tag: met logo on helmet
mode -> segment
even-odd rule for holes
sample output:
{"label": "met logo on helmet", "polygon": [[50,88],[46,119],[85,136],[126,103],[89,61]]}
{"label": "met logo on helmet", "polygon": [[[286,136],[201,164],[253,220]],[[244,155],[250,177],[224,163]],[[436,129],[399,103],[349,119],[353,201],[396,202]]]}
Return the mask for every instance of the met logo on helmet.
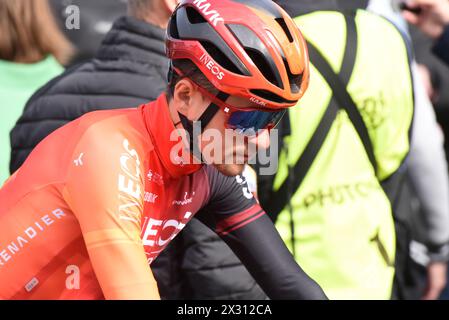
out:
{"label": "met logo on helmet", "polygon": [[225,74],[221,70],[214,62],[208,54],[204,53],[201,57],[200,60],[211,72],[214,76],[216,76],[218,80],[222,80],[224,78]]}
{"label": "met logo on helmet", "polygon": [[218,24],[218,22],[224,22],[224,20],[216,10],[210,10],[211,4],[206,0],[194,0],[193,4],[200,10],[201,10],[204,15],[209,19],[210,23],[214,25],[216,27]]}

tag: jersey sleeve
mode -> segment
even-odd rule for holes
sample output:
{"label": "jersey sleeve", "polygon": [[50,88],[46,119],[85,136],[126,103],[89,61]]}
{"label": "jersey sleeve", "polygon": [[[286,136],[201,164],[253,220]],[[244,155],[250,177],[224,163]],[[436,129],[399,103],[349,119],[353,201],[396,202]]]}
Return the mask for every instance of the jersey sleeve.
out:
{"label": "jersey sleeve", "polygon": [[221,234],[222,238],[239,258],[247,269],[270,299],[297,300],[323,300],[327,299],[326,295],[319,285],[305,273],[295,260],[285,245],[276,229],[269,217],[265,213],[261,217],[239,228],[226,233]]}
{"label": "jersey sleeve", "polygon": [[314,281],[302,270],[288,250],[272,222],[260,206],[249,189],[245,176],[225,177],[214,168],[205,168],[209,178],[210,188],[210,198],[208,204],[198,217],[202,222],[215,229],[216,233],[226,242],[268,296],[272,299],[326,299],[326,295],[315,281]]}
{"label": "jersey sleeve", "polygon": [[64,197],[78,220],[92,265],[104,295],[106,299],[134,300],[151,299],[159,299],[157,286],[147,261],[140,235],[141,231],[140,223],[143,212],[143,196],[144,184],[142,176],[142,162],[137,143],[133,144],[132,139],[127,138],[120,134],[108,134],[107,131],[116,132],[98,124],[99,128],[91,128],[82,136],[69,160],[72,162],[66,178],[66,186],[64,192]]}
{"label": "jersey sleeve", "polygon": [[[213,222],[213,227],[219,235],[225,234],[242,227],[247,224],[261,217],[264,213],[248,184],[247,179],[244,175],[239,175],[235,177],[231,177],[225,176],[212,166],[206,166],[206,172],[208,177],[210,188],[210,197],[208,203],[203,209],[201,214],[203,221],[205,216],[204,211]],[[206,223],[211,227],[211,221]]]}

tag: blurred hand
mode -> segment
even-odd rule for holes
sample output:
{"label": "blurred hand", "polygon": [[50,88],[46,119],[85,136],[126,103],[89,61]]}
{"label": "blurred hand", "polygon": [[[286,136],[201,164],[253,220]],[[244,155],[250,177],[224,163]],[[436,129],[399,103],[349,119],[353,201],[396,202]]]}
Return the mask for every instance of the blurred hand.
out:
{"label": "blurred hand", "polygon": [[438,299],[443,289],[445,288],[447,279],[447,262],[434,262],[429,264],[427,268],[427,273],[428,281],[426,290],[424,296],[421,298],[424,300],[434,300]]}
{"label": "blurred hand", "polygon": [[405,3],[412,9],[420,9],[420,13],[415,13],[408,10],[404,10],[403,13],[404,18],[411,24],[416,25],[423,32],[433,38],[438,38],[442,33],[445,26],[449,24],[449,0],[410,0]]}

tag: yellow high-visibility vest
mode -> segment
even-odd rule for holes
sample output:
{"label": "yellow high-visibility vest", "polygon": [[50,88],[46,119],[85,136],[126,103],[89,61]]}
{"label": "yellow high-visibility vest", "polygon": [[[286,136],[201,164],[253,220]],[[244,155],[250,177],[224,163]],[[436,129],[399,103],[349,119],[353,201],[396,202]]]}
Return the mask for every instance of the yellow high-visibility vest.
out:
{"label": "yellow high-visibility vest", "polygon": [[[318,282],[330,299],[390,299],[394,274],[395,234],[391,205],[379,182],[391,176],[402,164],[409,150],[409,133],[412,121],[414,104],[412,80],[406,45],[401,35],[392,24],[380,17],[359,9],[355,18],[358,37],[357,53],[354,68],[347,89],[359,109],[369,133],[378,167],[377,176],[364,148],[360,138],[345,111],[340,110],[322,147],[298,190],[294,190],[291,200],[294,224],[295,256],[298,262],[310,276]],[[311,65],[311,76],[309,89],[296,107],[289,110],[292,133],[284,139],[288,152],[282,152],[279,161],[279,168],[274,183],[274,191],[278,190],[288,177],[288,165],[294,166],[300,157],[317,127],[331,99],[332,91],[315,67]],[[325,57],[337,74],[340,70],[346,45],[346,23],[342,13],[331,11],[322,11],[301,16],[295,19],[303,34]],[[276,226],[287,245],[292,249],[291,217],[288,209],[284,207],[276,222]]]}

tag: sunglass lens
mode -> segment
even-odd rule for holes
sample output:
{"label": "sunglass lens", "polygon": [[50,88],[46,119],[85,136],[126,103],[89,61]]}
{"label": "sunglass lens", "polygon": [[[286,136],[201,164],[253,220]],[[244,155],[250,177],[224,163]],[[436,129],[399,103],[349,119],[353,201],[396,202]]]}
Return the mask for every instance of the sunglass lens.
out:
{"label": "sunglass lens", "polygon": [[246,112],[240,111],[232,113],[228,121],[228,126],[233,129],[239,131],[239,133],[252,136],[257,134],[259,130],[271,129],[275,127],[279,122],[285,114],[286,110],[282,110],[277,112],[272,112],[252,111]]}

